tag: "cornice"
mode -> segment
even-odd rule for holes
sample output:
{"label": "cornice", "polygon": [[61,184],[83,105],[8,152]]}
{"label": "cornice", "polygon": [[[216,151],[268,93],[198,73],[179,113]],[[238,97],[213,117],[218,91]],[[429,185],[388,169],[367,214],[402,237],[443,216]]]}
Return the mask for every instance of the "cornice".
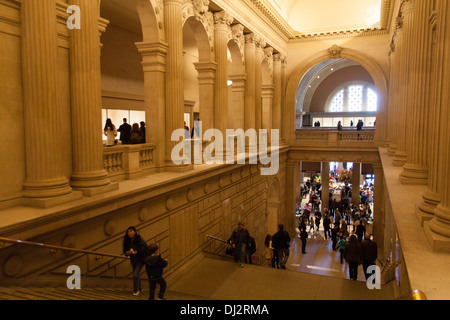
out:
{"label": "cornice", "polygon": [[335,39],[359,36],[369,36],[386,34],[390,28],[392,14],[394,1],[390,0],[382,0],[380,28],[359,28],[336,31],[328,31],[303,34],[292,29],[292,28],[276,9],[266,0],[241,0],[249,6],[253,7],[255,12],[263,19],[270,22],[271,26],[288,39],[288,42],[297,42],[330,39]]}
{"label": "cornice", "polygon": [[310,41],[325,40],[332,40],[336,39],[349,38],[359,36],[371,36],[388,34],[390,32],[385,29],[380,30],[376,28],[374,29],[349,30],[334,32],[328,32],[313,34],[303,34],[299,33],[295,34],[295,37],[289,40],[289,43],[306,42]]}

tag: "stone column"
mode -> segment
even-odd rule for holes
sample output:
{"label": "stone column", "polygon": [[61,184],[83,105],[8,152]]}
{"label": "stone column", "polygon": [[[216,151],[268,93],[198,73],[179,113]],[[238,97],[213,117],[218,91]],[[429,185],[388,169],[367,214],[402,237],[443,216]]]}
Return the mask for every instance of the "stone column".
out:
{"label": "stone column", "polygon": [[[281,54],[278,53],[274,55],[273,61],[274,65],[273,69],[274,69],[273,73],[274,89],[273,98],[272,121],[272,128],[275,129],[281,130],[282,126],[281,119],[282,114],[281,113],[282,91],[281,87],[282,85],[282,71]],[[281,141],[282,137],[281,132],[279,136]]]}
{"label": "stone column", "polygon": [[261,99],[262,103],[261,114],[262,121],[261,125],[261,129],[267,129],[268,136],[270,137],[270,132],[272,128],[273,118],[273,107],[274,91],[275,89],[273,84],[268,84],[266,85],[262,85],[261,90]]}
{"label": "stone column", "polygon": [[295,184],[299,182],[295,180],[295,175],[296,167],[299,167],[297,162],[292,160],[288,160],[286,170],[286,215],[284,220],[285,230],[291,234],[294,230],[294,226],[293,222],[295,217],[296,202],[295,201],[296,197],[295,190]]}
{"label": "stone column", "polygon": [[199,62],[194,64],[197,71],[198,71],[199,89],[199,105],[200,121],[202,121],[202,128],[203,134],[206,130],[214,128],[214,100],[215,80],[217,67],[217,63],[213,62]]}
{"label": "stone column", "polygon": [[256,90],[256,58],[255,35],[252,33],[245,35],[245,67],[247,75],[246,87],[245,98],[245,131],[256,128],[255,118],[256,112],[255,96]]}
{"label": "stone column", "polygon": [[231,86],[232,96],[231,94],[232,100],[230,105],[229,116],[229,129],[245,129],[245,101],[246,75],[244,74],[229,75],[230,80],[233,82]]}
{"label": "stone column", "polygon": [[281,58],[281,132],[280,130],[281,143],[284,144],[286,140],[288,135],[285,128],[287,127],[286,123],[288,116],[287,118],[288,109],[286,105],[286,74],[287,60],[286,56],[282,55]]}
{"label": "stone column", "polygon": [[330,171],[329,173],[330,163],[328,162],[322,162],[321,165],[321,179],[322,183],[321,194],[321,204],[322,202],[321,209],[321,210],[323,214],[325,208],[329,209],[329,194],[330,190],[329,185],[329,179]]}
{"label": "stone column", "polygon": [[[63,202],[73,200],[72,193],[68,178],[63,174],[62,161],[63,146],[58,138],[61,125],[58,107],[57,78],[57,28],[56,5],[54,0],[35,1],[31,0],[23,0],[21,4],[22,52],[23,94],[25,141],[26,163],[26,177],[23,184],[24,190],[25,204],[35,206],[46,207]],[[97,129],[101,125],[100,121],[95,124]],[[78,198],[82,194],[78,193]]]}
{"label": "stone column", "polygon": [[144,75],[145,98],[146,112],[146,122],[147,126],[146,135],[146,142],[152,144],[157,145],[153,155],[153,160],[156,168],[160,168],[164,166],[165,147],[166,141],[165,119],[166,115],[165,110],[165,85],[166,63],[166,58],[168,47],[166,43],[160,42],[154,43],[135,43],[143,58],[142,63]]}
{"label": "stone column", "polygon": [[[432,76],[431,81],[429,85],[432,89],[431,94],[429,125],[429,149],[426,151],[429,156],[429,170],[428,189],[422,196],[422,200],[417,209],[417,213],[421,222],[429,220],[433,218],[435,208],[440,203],[441,195],[441,191],[442,170],[440,160],[440,154],[444,151],[439,148],[441,129],[441,116],[443,106],[441,100],[444,88],[441,82],[445,72],[442,67],[448,58],[442,54],[445,42],[445,35],[442,31],[442,27],[437,28],[439,23],[445,23],[445,21],[439,21],[437,12],[434,12],[430,19],[430,23],[432,31],[433,41],[432,47],[433,51]],[[448,163],[443,165],[447,167]],[[446,122],[445,126],[449,126]]]}
{"label": "stone column", "polygon": [[353,202],[357,205],[361,204],[360,203],[360,198],[359,191],[360,193],[361,176],[361,163],[353,163],[352,187],[352,202]]}
{"label": "stone column", "polygon": [[409,77],[410,75],[410,88],[408,98],[407,134],[406,139],[407,162],[404,166],[399,180],[404,184],[427,184],[428,180],[428,155],[430,147],[429,124],[431,87],[429,85],[431,80],[432,36],[431,27],[429,21],[430,16],[433,10],[433,5],[432,1],[416,1],[413,25],[414,42],[410,51],[411,59]]}
{"label": "stone column", "polygon": [[[233,17],[225,11],[214,13],[215,32],[214,41],[216,55],[217,69],[216,73],[215,96],[215,107],[214,111],[215,117],[214,122],[215,128],[221,131],[223,136],[223,148],[225,145],[227,140],[226,131],[228,124],[228,38],[231,23],[233,22]],[[216,145],[216,153],[218,152],[217,148],[221,147]]]}
{"label": "stone column", "polygon": [[384,209],[383,205],[384,187],[384,177],[383,168],[380,163],[375,163],[377,164],[373,164],[374,173],[375,177],[374,186],[374,192],[373,196],[374,200],[373,211],[373,234],[374,240],[378,243],[384,243],[383,226],[383,221]]}
{"label": "stone column", "polygon": [[102,102],[101,97],[100,39],[99,34],[99,7],[97,1],[85,0],[70,0],[68,4],[79,6],[81,11],[81,29],[70,30],[70,73],[71,87],[72,121],[73,170],[71,178],[71,184],[74,189],[82,191],[86,195],[92,195],[119,188],[117,183],[111,184],[103,165],[103,151],[101,113]]}
{"label": "stone column", "polygon": [[[442,64],[440,67],[441,80],[442,94],[439,98],[438,102],[441,108],[440,119],[440,131],[438,147],[439,153],[440,174],[442,178],[440,181],[441,195],[441,201],[434,211],[434,216],[430,222],[425,222],[425,233],[432,246],[433,250],[440,251],[450,252],[450,169],[449,165],[450,153],[450,129],[448,124],[450,120],[450,112],[448,107],[450,104],[450,92],[448,89],[450,85],[450,64],[448,57],[450,54],[450,24],[447,19],[441,19],[438,23],[438,34],[437,38],[439,55],[443,57]],[[448,1],[440,0],[437,3],[437,12],[440,17],[450,17],[450,5]]]}
{"label": "stone column", "polygon": [[388,114],[389,112],[388,123],[388,140],[389,144],[388,153],[391,157],[394,155],[397,148],[397,130],[396,126],[398,109],[397,100],[397,90],[398,70],[397,51],[397,47],[399,47],[398,32],[399,34],[399,24],[396,20],[396,26],[392,40],[390,45],[391,47],[389,54],[390,76],[389,85]]}
{"label": "stone column", "polygon": [[166,138],[165,151],[165,160],[166,166],[170,169],[174,169],[181,170],[185,169],[183,165],[174,166],[171,157],[172,150],[180,141],[171,141],[172,134],[175,130],[184,128],[184,62],[183,53],[182,12],[183,0],[164,0],[164,8],[165,34],[168,47],[167,51],[166,68],[165,89],[166,103],[165,124],[166,128],[165,133]]}
{"label": "stone column", "polygon": [[256,61],[255,70],[255,128],[258,133],[262,126],[262,68],[262,62],[264,58],[264,49],[267,43],[260,37],[256,37],[256,46],[255,63]]}
{"label": "stone column", "polygon": [[399,97],[398,102],[399,108],[399,112],[397,120],[398,132],[398,148],[394,156],[393,165],[396,166],[403,166],[406,162],[407,158],[406,149],[406,121],[408,113],[408,106],[407,104],[408,96],[411,92],[409,85],[409,72],[411,67],[410,60],[411,53],[410,50],[413,37],[412,28],[414,13],[415,0],[407,0],[402,3],[403,25],[402,29],[404,30],[401,53],[399,52],[400,65],[399,72]]}

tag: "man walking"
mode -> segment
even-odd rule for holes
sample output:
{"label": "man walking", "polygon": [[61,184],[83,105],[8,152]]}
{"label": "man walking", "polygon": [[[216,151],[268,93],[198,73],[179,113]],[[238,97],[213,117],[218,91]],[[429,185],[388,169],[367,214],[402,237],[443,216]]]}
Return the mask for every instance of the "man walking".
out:
{"label": "man walking", "polygon": [[376,262],[378,250],[376,242],[370,239],[370,235],[366,232],[364,239],[361,244],[362,248],[363,262],[363,270],[367,281],[368,277],[372,274],[367,274],[367,269],[372,265],[376,265]]}
{"label": "man walking", "polygon": [[280,266],[283,270],[287,268],[285,266],[289,256],[289,252],[290,242],[291,240],[289,235],[284,229],[284,225],[281,224],[277,227],[279,228],[278,232],[273,235],[272,242],[273,247],[277,250],[279,258]]}
{"label": "man walking", "polygon": [[245,226],[242,222],[238,222],[238,228],[233,231],[230,237],[229,241],[232,245],[235,250],[235,260],[240,262],[242,268],[244,267],[244,263],[246,259],[247,255],[247,248],[250,248],[251,244],[251,241],[249,233]]}

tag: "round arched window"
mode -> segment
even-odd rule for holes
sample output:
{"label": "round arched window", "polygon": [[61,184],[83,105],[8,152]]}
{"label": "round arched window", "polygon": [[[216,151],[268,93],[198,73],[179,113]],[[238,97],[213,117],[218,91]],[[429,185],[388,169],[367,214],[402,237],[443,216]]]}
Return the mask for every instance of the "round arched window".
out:
{"label": "round arched window", "polygon": [[372,83],[360,82],[358,83],[347,83],[335,89],[328,100],[326,110],[328,112],[376,112],[377,110],[378,99],[376,90]]}

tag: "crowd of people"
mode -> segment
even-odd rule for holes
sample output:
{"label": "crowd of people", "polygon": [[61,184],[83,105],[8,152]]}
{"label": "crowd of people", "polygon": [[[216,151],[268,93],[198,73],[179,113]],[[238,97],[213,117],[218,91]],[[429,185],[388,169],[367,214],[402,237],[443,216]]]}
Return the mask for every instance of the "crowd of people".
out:
{"label": "crowd of people", "polygon": [[321,223],[323,227],[323,237],[331,241],[331,247],[333,251],[339,251],[341,264],[347,261],[349,265],[349,274],[350,278],[356,280],[358,275],[358,266],[362,264],[366,278],[370,275],[367,272],[368,266],[376,264],[377,252],[377,245],[372,239],[367,230],[368,223],[372,220],[372,213],[371,206],[368,195],[369,185],[365,182],[364,186],[360,193],[361,200],[359,204],[350,201],[351,197],[351,191],[349,187],[342,188],[341,199],[338,201],[330,196],[329,208],[326,208],[321,211],[320,206],[321,185],[314,179],[309,179],[301,188],[301,197],[303,201],[309,193],[309,199],[302,209],[301,204],[297,206],[298,225],[297,234],[301,240],[302,244],[302,253],[306,253],[306,242],[311,232],[318,234]]}
{"label": "crowd of people", "polygon": [[[140,124],[136,123],[132,125],[127,123],[127,118],[123,118],[123,124],[117,129],[115,125],[114,125],[109,117],[106,121],[103,131],[104,135],[107,137],[106,146],[109,147],[117,145],[120,141],[122,145],[133,144],[142,144],[146,143],[146,132],[145,122],[141,120]],[[118,140],[117,138],[118,132],[120,135]]]}

